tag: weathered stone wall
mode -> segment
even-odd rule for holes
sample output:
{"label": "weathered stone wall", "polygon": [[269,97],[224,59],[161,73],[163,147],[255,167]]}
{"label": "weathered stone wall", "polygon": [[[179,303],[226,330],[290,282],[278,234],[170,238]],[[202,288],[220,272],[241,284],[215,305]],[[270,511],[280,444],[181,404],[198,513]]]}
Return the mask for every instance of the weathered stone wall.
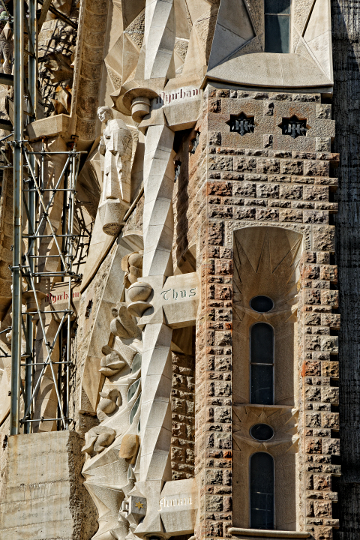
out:
{"label": "weathered stone wall", "polygon": [[194,356],[174,353],[172,355],[172,368],[173,374],[171,400],[172,410],[172,430],[171,453],[172,479],[177,480],[188,478],[194,477],[194,440],[195,418],[194,398],[195,398],[195,383],[194,379],[195,371],[195,360]]}
{"label": "weathered stone wall", "polygon": [[[196,223],[200,237],[200,250],[198,258],[202,274],[202,301],[197,334],[196,381],[196,469],[201,487],[201,507],[204,511],[198,533],[200,537],[227,537],[226,527],[231,524],[232,500],[231,434],[232,428],[232,252],[233,231],[247,226],[279,226],[300,232],[304,236],[299,293],[298,319],[300,324],[298,368],[299,448],[300,471],[298,494],[301,503],[296,525],[311,532],[316,540],[332,539],[333,527],[339,525],[332,513],[332,502],[337,498],[331,486],[331,475],[340,473],[335,461],[339,453],[339,440],[336,433],[337,421],[338,389],[335,382],[338,376],[336,332],[339,326],[339,316],[333,312],[338,306],[336,269],[332,263],[334,248],[334,231],[331,215],[338,210],[330,195],[337,183],[330,175],[330,164],[337,162],[338,156],[329,152],[334,131],[330,105],[321,103],[321,95],[273,94],[210,89],[208,116],[200,122],[197,128],[201,133],[199,147],[194,156],[196,160],[190,173],[189,189],[195,189],[205,197],[203,184],[196,182],[204,165],[209,169],[206,184],[206,217],[189,205],[188,214]],[[279,123],[295,114],[306,119],[310,128],[306,137],[291,138],[282,134]],[[228,123],[230,115],[242,113],[255,118],[255,132],[242,136],[231,132]],[[209,144],[205,162],[206,140]]]}
{"label": "weathered stone wall", "polygon": [[339,188],[337,195],[339,206],[339,213],[336,217],[336,261],[339,267],[340,309],[342,322],[339,339],[340,381],[340,436],[342,476],[340,480],[339,501],[340,532],[337,537],[343,540],[357,540],[360,536],[360,430],[360,360],[359,355],[360,335],[359,331],[360,315],[359,299],[360,293],[360,243],[359,210],[360,192],[359,188],[360,108],[360,3],[349,0],[332,0],[332,17],[334,76],[334,116],[336,123],[335,151],[340,153],[340,166],[338,170]]}
{"label": "weathered stone wall", "polygon": [[64,431],[48,433],[13,436],[9,438],[8,458],[5,487],[0,505],[0,539],[5,540],[37,540],[61,538],[63,540],[88,540],[95,532],[97,527],[95,506],[83,485],[81,470],[83,463],[83,455],[79,452],[84,439],[75,432]]}

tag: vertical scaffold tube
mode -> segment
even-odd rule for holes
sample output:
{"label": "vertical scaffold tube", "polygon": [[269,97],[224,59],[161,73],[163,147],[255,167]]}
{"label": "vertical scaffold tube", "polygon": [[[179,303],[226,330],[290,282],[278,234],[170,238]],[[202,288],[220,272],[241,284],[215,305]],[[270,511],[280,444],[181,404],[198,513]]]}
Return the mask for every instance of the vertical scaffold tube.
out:
{"label": "vertical scaffold tube", "polygon": [[[37,20],[36,16],[37,0],[28,0],[29,18],[28,16],[29,44],[28,46],[30,54],[28,60],[28,71],[29,111],[30,115],[29,120],[34,121],[37,117],[37,71],[38,67]],[[33,339],[34,327],[32,315],[27,315],[26,320],[26,356],[25,383],[25,411],[31,406],[31,401],[32,381],[34,357],[33,352]],[[34,234],[36,227],[36,207],[35,209],[36,199],[33,180],[29,178],[29,187],[27,204],[29,213],[29,223],[28,227],[30,234]],[[34,241],[30,242],[29,257],[32,273],[34,270]],[[30,155],[29,158],[33,172],[36,168],[36,161],[34,155]],[[31,422],[25,422],[24,427],[24,433],[30,433],[31,429]],[[32,414],[30,410],[29,416]]]}
{"label": "vertical scaffold tube", "polygon": [[14,127],[14,153],[13,182],[14,196],[13,219],[14,228],[13,237],[13,267],[12,282],[13,286],[12,297],[12,338],[11,342],[12,356],[11,385],[10,435],[15,435],[19,433],[20,374],[21,347],[22,297],[21,299],[22,289],[20,266],[21,262],[22,236],[22,199],[23,165],[22,149],[23,115],[23,99],[24,93],[23,89],[24,71],[24,0],[14,0]]}
{"label": "vertical scaffold tube", "polygon": [[28,61],[28,79],[29,101],[30,103],[32,120],[36,120],[37,116],[37,81],[38,59],[37,24],[36,12],[37,4],[37,0],[28,0],[29,18],[28,17],[29,36],[29,51],[30,53]]}

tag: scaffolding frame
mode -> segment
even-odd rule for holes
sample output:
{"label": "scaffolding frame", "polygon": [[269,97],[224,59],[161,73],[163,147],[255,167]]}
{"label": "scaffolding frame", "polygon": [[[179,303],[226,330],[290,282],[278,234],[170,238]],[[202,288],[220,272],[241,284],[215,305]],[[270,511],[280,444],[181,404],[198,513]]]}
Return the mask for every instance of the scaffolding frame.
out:
{"label": "scaffolding frame", "polygon": [[[40,27],[49,9],[54,10],[50,0],[27,0],[28,12],[25,16],[25,0],[14,0],[14,65],[13,69],[14,103],[13,132],[0,142],[2,161],[0,168],[7,169],[12,168],[1,145],[11,144],[13,152],[13,188],[14,192],[13,223],[12,306],[10,435],[18,435],[22,426],[24,433],[30,433],[36,425],[50,421],[56,423],[56,429],[69,429],[69,384],[72,365],[71,354],[71,328],[75,314],[72,303],[72,290],[82,277],[73,270],[76,248],[80,244],[79,235],[74,234],[74,218],[76,210],[76,184],[82,155],[88,152],[78,151],[74,142],[68,151],[56,152],[47,150],[43,141],[41,150],[33,151],[26,139],[25,128],[27,124],[37,119],[38,84],[38,21]],[[41,400],[39,395],[45,376],[47,381],[52,380],[51,392],[56,394],[57,412],[50,419],[41,414]],[[51,286],[54,280],[63,284],[65,304],[59,309],[54,309],[51,300]],[[60,157],[64,159],[60,176],[54,181],[54,185],[48,185],[47,162]],[[62,199],[60,227],[56,228],[51,219],[51,209],[60,203],[58,199]],[[51,342],[47,337],[46,320],[49,316],[57,319],[58,325]],[[28,57],[28,78],[24,79],[24,59],[26,53]],[[42,7],[39,22],[36,14],[38,2]],[[56,270],[48,267],[53,260],[57,261]],[[28,38],[28,50],[24,42],[25,30]],[[47,246],[52,243],[51,254]],[[22,305],[26,304],[25,314]],[[48,306],[44,305],[47,298]]]}

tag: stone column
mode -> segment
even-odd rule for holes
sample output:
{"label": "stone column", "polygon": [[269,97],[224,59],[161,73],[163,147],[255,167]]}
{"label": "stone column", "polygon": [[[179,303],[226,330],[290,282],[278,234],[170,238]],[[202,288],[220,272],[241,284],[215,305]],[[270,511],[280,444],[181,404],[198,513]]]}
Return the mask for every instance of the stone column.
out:
{"label": "stone column", "polygon": [[[171,357],[171,345],[172,329],[164,323],[162,310],[160,309],[159,316],[146,325],[143,336],[142,375],[142,397],[140,425],[141,429],[141,445],[140,480],[137,486],[147,498],[148,511],[144,521],[137,527],[137,532],[148,531],[153,532],[162,530],[158,508],[159,495],[164,481],[171,480],[170,456],[171,434],[172,429],[170,400],[172,376]],[[143,281],[147,281],[156,289],[162,286],[166,277],[172,274],[172,262],[171,253],[173,238],[173,221],[172,198],[174,179],[174,166],[172,160],[174,133],[164,125],[148,127],[145,148],[144,169],[145,173],[144,184],[144,193],[145,197],[143,227],[144,241],[143,272]]]}

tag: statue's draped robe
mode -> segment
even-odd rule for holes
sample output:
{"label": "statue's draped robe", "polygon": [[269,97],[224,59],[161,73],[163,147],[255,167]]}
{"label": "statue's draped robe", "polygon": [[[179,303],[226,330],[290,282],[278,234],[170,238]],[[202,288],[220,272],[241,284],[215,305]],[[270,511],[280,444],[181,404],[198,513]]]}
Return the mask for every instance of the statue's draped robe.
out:
{"label": "statue's draped robe", "polygon": [[103,201],[110,199],[118,199],[126,202],[130,202],[131,190],[131,168],[132,146],[132,139],[131,134],[125,124],[122,120],[113,119],[108,121],[102,137],[101,145],[105,146],[104,167]]}

